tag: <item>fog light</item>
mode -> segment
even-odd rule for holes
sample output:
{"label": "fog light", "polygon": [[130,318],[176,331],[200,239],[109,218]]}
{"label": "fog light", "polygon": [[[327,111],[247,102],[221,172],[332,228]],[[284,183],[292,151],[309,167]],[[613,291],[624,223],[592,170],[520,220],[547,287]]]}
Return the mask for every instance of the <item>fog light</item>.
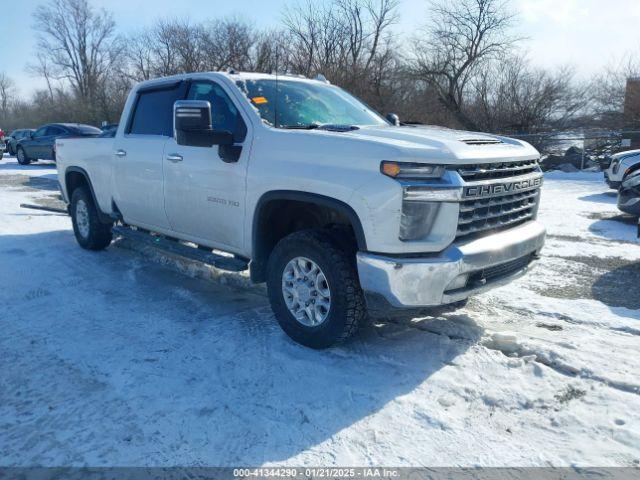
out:
{"label": "fog light", "polygon": [[447,291],[461,289],[466,287],[469,276],[468,274],[462,274],[457,277],[448,285],[446,289]]}
{"label": "fog light", "polygon": [[399,236],[401,240],[405,241],[422,239],[426,237],[430,234],[432,228],[440,206],[440,202],[417,202],[403,201]]}

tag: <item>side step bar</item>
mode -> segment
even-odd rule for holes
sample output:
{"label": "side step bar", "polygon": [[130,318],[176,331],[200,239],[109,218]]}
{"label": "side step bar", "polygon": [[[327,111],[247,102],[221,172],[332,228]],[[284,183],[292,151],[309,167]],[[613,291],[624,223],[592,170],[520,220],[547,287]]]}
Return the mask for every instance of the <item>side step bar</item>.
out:
{"label": "side step bar", "polygon": [[119,226],[114,226],[112,230],[114,234],[131,240],[151,246],[170,254],[176,255],[207,264],[220,269],[229,271],[238,272],[243,271],[248,269],[248,262],[240,258],[232,257],[228,257],[216,254],[204,247],[200,248],[196,248],[183,244],[178,241],[168,239],[162,236],[151,235],[143,230],[135,230],[127,227]]}
{"label": "side step bar", "polygon": [[53,207],[42,206],[38,205],[28,204],[23,203],[19,205],[22,208],[29,209],[38,210],[55,213],[66,215],[68,215],[68,211],[66,209],[62,209]]}

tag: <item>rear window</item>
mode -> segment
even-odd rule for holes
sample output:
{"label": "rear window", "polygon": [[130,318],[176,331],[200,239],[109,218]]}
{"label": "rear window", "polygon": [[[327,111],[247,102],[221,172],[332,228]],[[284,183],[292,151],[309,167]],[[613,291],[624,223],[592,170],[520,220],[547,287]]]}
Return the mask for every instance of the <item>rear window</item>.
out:
{"label": "rear window", "polygon": [[143,91],[139,93],[135,108],[128,132],[132,134],[158,135],[165,136],[172,136],[173,126],[173,104],[178,100],[182,99],[184,93],[179,84],[171,88],[156,89],[148,91]]}

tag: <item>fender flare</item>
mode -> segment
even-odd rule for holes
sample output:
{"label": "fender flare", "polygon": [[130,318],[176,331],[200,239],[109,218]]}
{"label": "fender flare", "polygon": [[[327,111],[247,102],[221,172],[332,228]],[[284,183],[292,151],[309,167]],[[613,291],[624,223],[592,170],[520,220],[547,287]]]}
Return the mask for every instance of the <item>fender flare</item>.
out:
{"label": "fender flare", "polygon": [[333,209],[344,215],[349,220],[354,232],[359,251],[367,251],[366,239],[360,218],[352,207],[343,201],[330,197],[319,194],[307,192],[288,190],[273,190],[265,193],[260,197],[256,205],[252,222],[252,249],[251,276],[253,281],[262,281],[263,273],[267,259],[262,257],[259,232],[262,213],[264,206],[268,203],[275,200],[284,200],[299,201]]}
{"label": "fender flare", "polygon": [[69,204],[68,208],[70,208],[71,196],[69,191],[68,182],[68,177],[70,173],[77,173],[83,176],[88,186],[97,212],[101,222],[106,223],[112,223],[114,219],[109,215],[105,213],[101,210],[95,194],[94,189],[89,176],[87,172],[83,168],[75,166],[66,167],[64,176],[65,180],[65,192],[66,196],[69,200]]}

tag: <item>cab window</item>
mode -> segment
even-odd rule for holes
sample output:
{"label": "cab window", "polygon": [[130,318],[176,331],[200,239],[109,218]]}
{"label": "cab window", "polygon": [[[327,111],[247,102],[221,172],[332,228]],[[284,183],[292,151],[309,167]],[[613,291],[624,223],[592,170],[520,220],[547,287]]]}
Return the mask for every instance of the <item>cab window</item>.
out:
{"label": "cab window", "polygon": [[179,83],[178,85],[139,92],[132,118],[127,133],[134,134],[154,135],[172,137],[173,127],[173,106],[176,101],[182,99],[184,90]]}
{"label": "cab window", "polygon": [[49,136],[53,136],[65,134],[64,130],[58,127],[55,126],[51,126],[47,128],[45,135]]}
{"label": "cab window", "polygon": [[40,137],[44,136],[46,131],[48,127],[41,127],[34,133],[34,137]]}
{"label": "cab window", "polygon": [[195,81],[190,86],[187,98],[189,100],[200,100],[207,101],[211,104],[212,126],[213,130],[225,130],[234,133],[234,141],[239,142],[243,141],[246,135],[246,127],[235,105],[220,85],[209,81]]}

